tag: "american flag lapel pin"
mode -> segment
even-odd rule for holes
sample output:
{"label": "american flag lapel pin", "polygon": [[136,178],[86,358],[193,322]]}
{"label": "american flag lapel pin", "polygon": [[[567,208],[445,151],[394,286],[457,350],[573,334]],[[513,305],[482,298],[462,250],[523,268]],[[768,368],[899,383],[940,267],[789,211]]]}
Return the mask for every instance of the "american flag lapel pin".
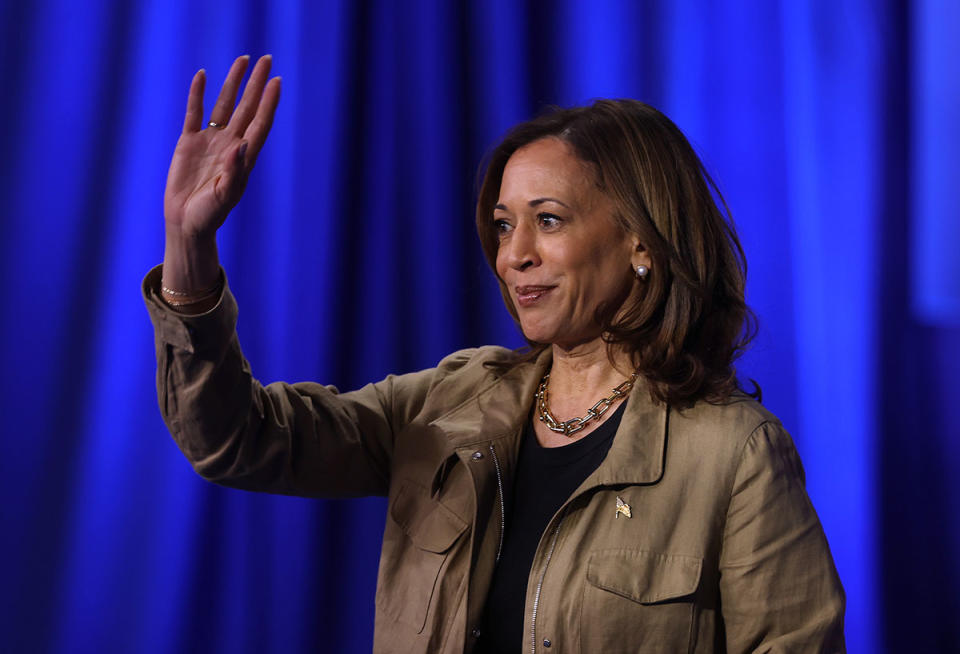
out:
{"label": "american flag lapel pin", "polygon": [[615,518],[619,518],[621,514],[628,518],[632,518],[631,508],[620,496],[616,496],[616,513]]}

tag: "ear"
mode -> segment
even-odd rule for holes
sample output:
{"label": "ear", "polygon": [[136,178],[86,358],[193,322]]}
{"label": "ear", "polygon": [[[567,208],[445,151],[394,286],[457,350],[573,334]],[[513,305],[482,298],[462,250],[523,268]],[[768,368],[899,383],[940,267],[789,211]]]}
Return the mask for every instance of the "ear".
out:
{"label": "ear", "polygon": [[652,263],[651,258],[647,250],[643,246],[638,236],[634,235],[631,236],[633,251],[631,257],[631,264],[634,269],[639,265],[643,265],[650,269]]}

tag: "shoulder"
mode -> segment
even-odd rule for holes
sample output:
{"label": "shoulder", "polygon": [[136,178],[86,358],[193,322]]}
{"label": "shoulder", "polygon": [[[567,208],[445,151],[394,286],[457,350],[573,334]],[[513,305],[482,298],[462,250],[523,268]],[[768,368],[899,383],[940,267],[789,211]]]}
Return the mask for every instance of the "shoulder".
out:
{"label": "shoulder", "polygon": [[745,458],[786,459],[798,463],[794,443],[778,417],[753,398],[738,392],[722,403],[710,403],[702,401],[687,409],[671,411],[669,416],[670,432],[675,447],[679,447],[686,455],[735,469],[739,467]]}
{"label": "shoulder", "polygon": [[440,386],[446,394],[455,394],[458,388],[474,395],[513,370],[522,359],[515,351],[499,346],[488,345],[455,351],[442,359],[434,370],[432,390]]}
{"label": "shoulder", "polygon": [[474,348],[469,348],[456,351],[444,357],[437,365],[438,371],[449,373],[461,371],[477,371],[474,369],[494,369],[501,366],[508,365],[518,358],[517,354],[512,350],[500,346],[488,345]]}
{"label": "shoulder", "polygon": [[484,346],[455,351],[441,359],[434,368],[399,376],[391,376],[390,381],[401,393],[421,396],[431,412],[441,412],[466,400],[477,395],[511,370],[513,362],[520,359],[515,352],[506,348],[497,346]]}
{"label": "shoulder", "polygon": [[780,420],[759,402],[743,393],[738,392],[723,402],[715,403],[700,401],[689,408],[672,410],[670,418],[674,428],[687,433],[709,435],[715,438],[728,439],[739,442],[745,440],[761,426],[769,425],[781,428]]}

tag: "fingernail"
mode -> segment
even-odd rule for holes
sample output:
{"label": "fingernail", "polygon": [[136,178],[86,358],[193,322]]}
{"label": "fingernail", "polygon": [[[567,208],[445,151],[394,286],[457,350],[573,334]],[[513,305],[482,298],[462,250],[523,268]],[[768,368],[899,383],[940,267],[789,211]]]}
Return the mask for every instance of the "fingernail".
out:
{"label": "fingernail", "polygon": [[248,144],[247,142],[243,142],[240,147],[238,151],[238,159],[242,161],[244,160],[246,151],[247,151]]}

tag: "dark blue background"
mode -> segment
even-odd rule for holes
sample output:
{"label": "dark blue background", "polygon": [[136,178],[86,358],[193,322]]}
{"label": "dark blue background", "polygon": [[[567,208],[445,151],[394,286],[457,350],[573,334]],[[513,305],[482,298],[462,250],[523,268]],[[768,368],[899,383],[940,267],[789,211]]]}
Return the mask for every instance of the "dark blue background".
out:
{"label": "dark blue background", "polygon": [[848,596],[847,637],[852,652],[949,651],[959,639],[960,497],[953,475],[960,465],[960,412],[955,385],[960,358],[960,154],[960,5],[949,0],[873,1],[455,2],[232,2],[49,0],[0,3],[0,207],[0,293],[3,419],[0,650],[15,652],[342,652],[370,650],[383,500],[326,501],[260,496],[217,488],[196,478],[167,435],[156,408],[152,332],[139,296],[140,278],[163,257],[163,185],[193,72],[208,69],[207,108],[234,55],[272,53],[285,85],[277,119],[245,197],[220,234],[221,255],[241,308],[239,334],[256,375],[263,381],[315,379],[348,389],[391,373],[426,367],[460,346],[521,343],[481,255],[473,225],[476,170],[483,154],[507,128],[548,104],[575,105],[599,96],[640,98],[661,108],[689,135],[732,206],[750,263],[748,293],[763,330],[740,370],[762,382],[766,403],[793,433]]}

